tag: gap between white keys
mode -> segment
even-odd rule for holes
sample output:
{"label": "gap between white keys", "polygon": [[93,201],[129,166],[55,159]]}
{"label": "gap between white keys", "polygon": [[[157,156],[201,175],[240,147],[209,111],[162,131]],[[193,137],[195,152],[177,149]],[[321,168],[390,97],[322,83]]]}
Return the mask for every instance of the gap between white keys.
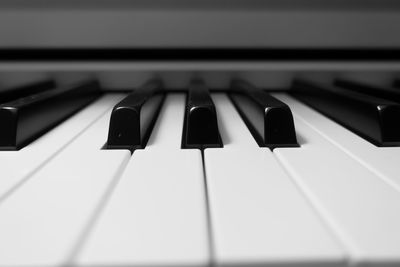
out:
{"label": "gap between white keys", "polygon": [[124,95],[118,94],[104,96],[94,102],[70,118],[69,118],[53,129],[27,146],[18,151],[0,151],[1,172],[0,187],[0,202],[22,183],[33,173],[39,168],[48,162],[55,155],[69,144],[75,138],[116,103]]}
{"label": "gap between white keys", "polygon": [[86,245],[75,261],[79,265],[94,265],[117,266],[121,265],[138,266],[207,266],[210,262],[204,182],[201,154],[199,150],[184,150],[180,149],[185,105],[185,96],[181,94],[169,94],[166,99],[147,146],[144,150],[136,150],[133,155],[103,213],[88,239]]}
{"label": "gap between white keys", "polygon": [[224,144],[224,149],[205,149],[205,165],[210,205],[212,231],[214,236],[215,258],[217,265],[229,266],[258,264],[267,266],[277,264],[303,266],[339,266],[345,264],[345,253],[330,232],[311,207],[308,202],[282,168],[269,149],[259,148],[254,139],[227,96],[222,94],[212,94],[217,110],[220,130]]}
{"label": "gap between white keys", "polygon": [[400,196],[395,189],[388,185],[373,173],[333,144],[298,117],[297,101],[281,97],[282,101],[289,105],[294,114],[296,130],[302,140],[300,149],[292,148],[276,148],[274,152],[299,186],[303,190],[349,251],[349,259],[351,264],[374,266],[383,266],[400,263],[400,233],[397,229],[400,222],[400,217],[397,212],[400,208]]}
{"label": "gap between white keys", "polygon": [[68,264],[71,258],[79,247],[103,201],[130,156],[129,151],[117,150],[110,151],[100,150],[106,139],[110,112],[108,112],[81,134],[68,146],[31,177],[29,181],[0,205],[0,266],[57,266]]}
{"label": "gap between white keys", "polygon": [[400,164],[397,162],[400,157],[400,147],[377,147],[349,130],[310,108],[304,104],[285,94],[276,94],[274,95],[286,103],[291,105],[294,112],[296,112],[297,116],[307,123],[311,127],[336,146],[341,149],[356,160],[375,173],[382,179],[400,192]]}

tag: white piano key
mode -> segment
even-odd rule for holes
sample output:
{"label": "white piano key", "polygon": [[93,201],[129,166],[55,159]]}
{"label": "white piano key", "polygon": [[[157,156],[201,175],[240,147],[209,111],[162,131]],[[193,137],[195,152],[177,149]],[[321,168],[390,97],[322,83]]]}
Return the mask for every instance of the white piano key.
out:
{"label": "white piano key", "polygon": [[214,236],[215,259],[217,266],[345,266],[345,254],[340,245],[295,185],[268,148],[259,148],[237,112],[226,95],[214,94],[213,99],[217,110],[222,138],[224,142],[224,149],[205,149],[205,165],[211,218],[212,232]]}
{"label": "white piano key", "polygon": [[184,109],[182,111],[182,106],[185,106],[185,96],[182,94],[169,94],[165,100],[164,105],[165,108],[160,112],[159,117],[150,136],[149,140],[146,147],[146,151],[155,149],[159,149],[167,151],[168,149],[179,150],[180,152],[181,144],[182,131],[183,127]]}
{"label": "white piano key", "polygon": [[303,119],[311,127],[349,155],[361,163],[376,174],[386,182],[400,191],[400,164],[398,164],[398,160],[400,157],[400,147],[378,147],[365,140],[357,135],[312,109],[287,95],[278,94],[277,96],[282,100],[288,104],[291,104],[298,117]]}
{"label": "white piano key", "polygon": [[27,183],[0,205],[0,266],[64,266],[69,264],[71,258],[80,247],[82,241],[110,191],[117,180],[121,171],[130,158],[130,152],[126,150],[99,150],[106,141],[110,111],[91,126],[29,179]]}
{"label": "white piano key", "polygon": [[95,266],[208,266],[210,260],[203,170],[200,150],[184,150],[180,149],[185,105],[185,96],[181,94],[167,96],[147,147],[143,150],[136,150],[133,155],[114,192],[76,261],[78,265]]}
{"label": "white piano key", "polygon": [[211,95],[216,107],[218,119],[218,123],[221,136],[223,140],[224,148],[237,148],[252,149],[259,150],[259,147],[246,126],[237,112],[235,108],[231,103],[226,94],[219,94],[215,93]]}
{"label": "white piano key", "polygon": [[123,94],[113,94],[104,96],[62,123],[32,143],[26,146],[22,149],[18,151],[0,151],[1,172],[0,187],[0,201],[5,198],[15,190],[28,179],[31,174],[32,174],[45,164],[49,160],[65,147],[78,135],[122,98]]}
{"label": "white piano key", "polygon": [[330,226],[349,252],[349,264],[359,266],[396,266],[400,264],[400,233],[399,229],[400,221],[400,194],[392,187],[383,181],[372,172],[331,143],[297,116],[302,110],[298,108],[300,104],[288,97],[277,96],[283,101],[290,106],[294,114],[297,133],[302,141],[300,149],[290,148],[276,148],[274,152],[298,185],[308,197],[324,219]]}

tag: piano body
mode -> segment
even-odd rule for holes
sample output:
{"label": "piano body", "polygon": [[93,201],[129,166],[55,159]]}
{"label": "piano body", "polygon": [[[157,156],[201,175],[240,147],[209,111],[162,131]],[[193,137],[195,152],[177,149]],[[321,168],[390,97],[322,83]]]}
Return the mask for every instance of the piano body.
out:
{"label": "piano body", "polygon": [[201,1],[167,0],[113,0],[50,1],[4,0],[0,5],[0,266],[8,267],[99,266],[120,267],[207,266],[308,266],[400,266],[400,87],[400,3],[392,0],[339,0],[335,1],[299,0],[205,0]]}

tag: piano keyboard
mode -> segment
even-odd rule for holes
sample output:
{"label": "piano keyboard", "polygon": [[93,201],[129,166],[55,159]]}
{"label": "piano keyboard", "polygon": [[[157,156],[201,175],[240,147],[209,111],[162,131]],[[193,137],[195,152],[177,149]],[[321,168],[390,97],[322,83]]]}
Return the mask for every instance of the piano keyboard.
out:
{"label": "piano keyboard", "polygon": [[[16,95],[18,99],[0,105],[0,115],[9,111],[11,107],[31,107],[26,116],[8,116],[10,124],[0,116],[0,144],[12,124],[15,130],[8,134],[7,142],[0,153],[0,266],[135,266],[370,266],[374,267],[400,266],[400,170],[399,121],[396,89],[384,89],[378,96],[373,91],[339,81],[333,85],[335,90],[303,83],[307,91],[297,90],[296,82],[288,92],[267,93],[246,82],[233,82],[231,92],[210,93],[202,81],[192,81],[188,95],[182,92],[164,93],[160,82],[151,81],[131,93],[105,93],[99,97],[96,82],[89,84],[88,93],[76,94],[66,93],[70,106],[53,101],[66,92],[75,92],[76,87],[61,90],[44,88],[32,96]],[[30,135],[27,141],[15,142],[18,132]]]}

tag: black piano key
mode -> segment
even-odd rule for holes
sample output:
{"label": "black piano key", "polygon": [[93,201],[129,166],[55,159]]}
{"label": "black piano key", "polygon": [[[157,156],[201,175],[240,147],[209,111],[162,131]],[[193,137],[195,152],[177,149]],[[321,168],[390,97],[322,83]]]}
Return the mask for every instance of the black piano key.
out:
{"label": "black piano key", "polygon": [[16,87],[10,88],[0,91],[0,103],[4,103],[12,101],[21,98],[31,95],[33,95],[47,90],[54,89],[56,86],[55,80],[45,80],[32,83],[29,84]]}
{"label": "black piano key", "polygon": [[0,150],[17,150],[40,136],[74,113],[87,105],[94,100],[101,94],[99,84],[94,81],[90,81],[71,87],[57,89],[43,92],[0,105]]}
{"label": "black piano key", "polygon": [[392,88],[387,88],[376,86],[370,85],[363,83],[351,81],[349,80],[338,79],[334,81],[334,85],[341,88],[348,90],[356,91],[357,92],[367,94],[373,96],[382,98],[396,102],[400,103],[400,92],[398,89]]}
{"label": "black piano key", "polygon": [[395,79],[392,84],[393,87],[398,90],[399,88],[400,90],[400,79]]}
{"label": "black piano key", "polygon": [[310,82],[297,80],[292,83],[291,94],[298,99],[357,134],[365,139],[378,146],[400,146],[400,105],[391,101],[335,87],[326,87]]}
{"label": "black piano key", "polygon": [[163,85],[161,81],[157,80],[151,80],[136,90],[135,90],[114,107],[111,115],[107,143],[105,147],[107,149],[127,149],[131,151],[135,149],[144,149],[159,112],[165,95],[162,92]]}
{"label": "black piano key", "polygon": [[234,80],[231,84],[231,91],[230,96],[234,104],[237,108],[243,119],[255,138],[259,146],[272,148],[281,147],[298,147],[293,117],[290,109],[286,104],[275,98],[266,92],[259,89],[247,82],[242,80]]}
{"label": "black piano key", "polygon": [[182,138],[182,148],[197,148],[199,149],[215,147],[223,147],[218,127],[217,116],[215,107],[205,83],[201,80],[191,80],[189,88],[186,107],[183,133]]}

